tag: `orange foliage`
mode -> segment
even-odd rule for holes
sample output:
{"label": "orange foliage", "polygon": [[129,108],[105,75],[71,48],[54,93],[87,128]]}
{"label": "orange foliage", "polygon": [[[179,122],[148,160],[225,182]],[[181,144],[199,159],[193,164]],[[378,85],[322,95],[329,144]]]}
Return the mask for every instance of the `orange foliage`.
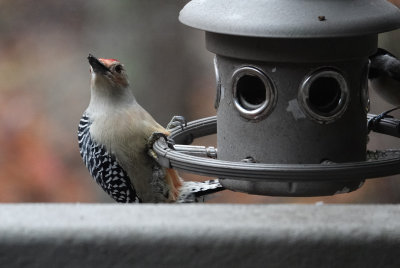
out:
{"label": "orange foliage", "polygon": [[28,93],[17,92],[19,93],[4,94],[0,100],[0,202],[49,202],[94,201],[94,196],[83,187],[82,183],[73,178],[78,174],[64,163],[58,151],[58,148],[47,137],[52,132],[51,130],[54,126],[49,122],[44,113],[40,113],[38,106]]}

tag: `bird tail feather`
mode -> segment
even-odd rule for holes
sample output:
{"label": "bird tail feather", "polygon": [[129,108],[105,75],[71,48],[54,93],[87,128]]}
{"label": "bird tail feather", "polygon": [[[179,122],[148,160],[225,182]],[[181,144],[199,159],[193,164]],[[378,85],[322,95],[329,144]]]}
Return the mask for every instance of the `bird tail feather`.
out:
{"label": "bird tail feather", "polygon": [[207,195],[221,191],[226,189],[220,184],[218,178],[213,180],[209,180],[201,182],[187,181],[183,182],[183,184],[180,190],[179,196],[177,202],[180,203],[189,203],[198,202],[202,200]]}
{"label": "bird tail feather", "polygon": [[167,169],[166,170],[166,181],[170,189],[170,193],[169,198],[170,201],[176,201],[178,198],[179,194],[179,190],[182,186],[183,183],[176,170],[169,168]]}

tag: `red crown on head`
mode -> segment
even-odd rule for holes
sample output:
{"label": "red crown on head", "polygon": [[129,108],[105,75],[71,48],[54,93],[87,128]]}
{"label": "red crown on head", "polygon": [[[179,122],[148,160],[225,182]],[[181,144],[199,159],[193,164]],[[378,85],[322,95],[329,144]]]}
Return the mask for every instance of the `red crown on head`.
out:
{"label": "red crown on head", "polygon": [[99,61],[103,62],[102,63],[108,67],[109,66],[114,62],[119,62],[118,60],[114,59],[109,59],[99,58]]}

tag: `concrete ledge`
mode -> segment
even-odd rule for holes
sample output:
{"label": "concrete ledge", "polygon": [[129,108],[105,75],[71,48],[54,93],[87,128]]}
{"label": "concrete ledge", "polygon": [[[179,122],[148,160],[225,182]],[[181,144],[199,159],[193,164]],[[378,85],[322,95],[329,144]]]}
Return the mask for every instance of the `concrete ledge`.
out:
{"label": "concrete ledge", "polygon": [[390,205],[324,205],[320,206],[308,205],[123,205],[111,204],[107,205],[57,204],[25,204],[21,205],[0,205],[0,267],[205,267],[400,267],[400,206]]}

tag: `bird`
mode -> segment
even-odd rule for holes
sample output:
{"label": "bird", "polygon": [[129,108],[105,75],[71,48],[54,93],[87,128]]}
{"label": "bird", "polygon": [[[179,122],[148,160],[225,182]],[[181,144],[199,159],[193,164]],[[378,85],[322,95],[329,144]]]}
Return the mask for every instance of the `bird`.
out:
{"label": "bird", "polygon": [[175,169],[161,167],[156,160],[156,156],[151,147],[158,138],[163,137],[171,144],[169,128],[184,124],[184,117],[175,116],[166,129],[160,125],[146,110],[139,105],[130,86],[124,64],[115,59],[97,58],[89,53],[88,58],[91,76],[90,87],[90,101],[79,122],[78,131],[78,143],[81,156],[92,177],[102,189],[118,203],[188,203],[201,201],[204,196],[225,189],[217,179],[200,182],[183,181]]}
{"label": "bird", "polygon": [[381,48],[378,48],[375,54],[369,58],[370,62],[369,67],[368,80],[369,88],[371,88],[381,97],[387,102],[392,105],[400,106],[400,60],[392,54],[386,50]]}

